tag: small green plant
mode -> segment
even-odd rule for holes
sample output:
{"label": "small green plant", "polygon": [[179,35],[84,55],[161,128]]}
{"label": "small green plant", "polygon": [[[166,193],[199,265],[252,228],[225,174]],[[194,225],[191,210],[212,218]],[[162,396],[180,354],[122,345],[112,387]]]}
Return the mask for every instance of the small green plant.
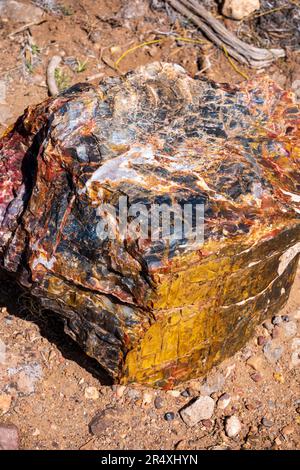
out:
{"label": "small green plant", "polygon": [[36,55],[40,53],[40,49],[38,45],[34,44],[32,44],[31,47],[31,51],[33,55]]}
{"label": "small green plant", "polygon": [[67,88],[70,84],[70,79],[68,75],[61,69],[56,67],[54,75],[57,86],[60,92]]}
{"label": "small green plant", "polygon": [[26,68],[29,73],[32,74],[33,72],[33,65],[30,60],[26,60],[25,63]]}
{"label": "small green plant", "polygon": [[87,67],[88,59],[85,59],[87,60],[81,62],[78,58],[77,60],[77,64],[76,73],[81,73],[85,71]]}

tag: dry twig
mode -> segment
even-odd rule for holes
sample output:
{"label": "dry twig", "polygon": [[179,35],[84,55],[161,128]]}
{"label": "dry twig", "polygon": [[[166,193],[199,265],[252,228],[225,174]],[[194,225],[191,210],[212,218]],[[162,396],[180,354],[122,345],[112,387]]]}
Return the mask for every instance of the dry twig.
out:
{"label": "dry twig", "polygon": [[224,51],[224,46],[229,55],[237,60],[241,63],[246,64],[252,67],[259,68],[269,66],[275,60],[281,57],[285,57],[285,51],[282,49],[265,49],[256,47],[248,44],[242,41],[231,32],[227,30],[225,26],[211,15],[197,0],[167,0],[165,1],[181,14],[186,17],[196,25],[213,43],[217,45]]}
{"label": "dry twig", "polygon": [[57,86],[55,78],[55,71],[58,67],[62,60],[62,56],[53,56],[49,62],[47,69],[47,82],[49,93],[52,96],[57,95],[59,92],[58,86]]}

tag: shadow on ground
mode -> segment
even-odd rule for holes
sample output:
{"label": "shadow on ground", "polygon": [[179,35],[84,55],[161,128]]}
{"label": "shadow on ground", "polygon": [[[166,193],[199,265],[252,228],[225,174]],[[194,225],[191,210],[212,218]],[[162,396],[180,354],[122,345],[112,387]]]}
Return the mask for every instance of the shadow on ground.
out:
{"label": "shadow on ground", "polygon": [[9,315],[16,316],[24,320],[31,321],[38,325],[41,336],[45,338],[51,343],[55,344],[65,359],[76,362],[79,366],[84,368],[96,378],[100,381],[101,385],[112,385],[112,380],[108,375],[100,366],[95,359],[90,358],[82,350],[64,331],[64,323],[55,312],[43,309],[39,304],[38,300],[34,298],[20,286],[16,283],[14,279],[9,277],[5,271],[0,270],[0,308],[6,307]]}

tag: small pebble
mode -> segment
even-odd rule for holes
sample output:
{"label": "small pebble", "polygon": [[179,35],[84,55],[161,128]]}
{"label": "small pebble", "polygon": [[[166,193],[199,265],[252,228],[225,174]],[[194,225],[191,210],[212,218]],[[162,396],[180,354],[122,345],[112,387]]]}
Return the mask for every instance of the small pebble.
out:
{"label": "small pebble", "polygon": [[100,42],[102,38],[102,33],[99,31],[95,31],[91,32],[90,36],[90,40],[94,43],[100,43]]}
{"label": "small pebble", "polygon": [[262,420],[263,427],[264,426],[268,428],[272,427],[273,426],[273,422],[267,418],[264,417]]}
{"label": "small pebble", "polygon": [[259,336],[257,339],[257,343],[259,346],[263,346],[265,343],[266,345],[267,339],[263,336]]}
{"label": "small pebble", "polygon": [[141,395],[140,391],[134,388],[128,388],[127,391],[127,395],[130,400],[137,401],[139,398],[140,400]]}
{"label": "small pebble", "polygon": [[238,417],[233,415],[233,416],[227,418],[225,424],[225,431],[227,436],[231,438],[237,436],[241,430],[241,423]]}
{"label": "small pebble", "polygon": [[236,367],[236,364],[233,364],[229,365],[226,369],[225,375],[225,379],[227,379],[229,377]]}
{"label": "small pebble", "polygon": [[209,429],[213,427],[213,422],[211,420],[207,419],[203,420],[202,421],[202,425]]}
{"label": "small pebble", "polygon": [[297,335],[297,325],[295,321],[284,322],[283,327],[284,333],[287,338],[291,338]]}
{"label": "small pebble", "polygon": [[279,437],[276,437],[274,442],[278,445],[278,446],[282,444],[282,443]]}
{"label": "small pebble", "polygon": [[205,380],[202,385],[201,384],[200,391],[201,395],[205,396],[209,396],[216,392],[217,392],[221,391],[224,386],[225,382],[225,378],[223,374],[219,373],[215,373],[207,378]]}
{"label": "small pebble", "polygon": [[282,323],[283,320],[281,316],[274,316],[272,319],[272,324],[275,325],[280,325],[278,324]]}
{"label": "small pebble", "polygon": [[253,13],[260,8],[260,0],[224,0],[222,7],[222,14],[227,17],[231,19],[237,20],[241,20]]}
{"label": "small pebble", "polygon": [[147,392],[146,391],[143,395],[143,400],[142,398],[143,404],[144,405],[149,405],[152,401],[153,397],[152,394],[151,394]]}
{"label": "small pebble", "polygon": [[264,345],[263,350],[264,354],[267,360],[272,363],[276,363],[281,357],[284,351],[284,350],[283,346],[276,346],[270,341],[269,341]]}
{"label": "small pebble", "polygon": [[163,406],[163,399],[159,396],[157,396],[154,401],[154,405],[156,409],[161,409]]}
{"label": "small pebble", "polygon": [[99,399],[99,392],[96,387],[91,386],[86,388],[84,394],[86,399],[95,400]]}
{"label": "small pebble", "polygon": [[0,449],[3,450],[18,450],[19,446],[19,432],[17,427],[13,424],[1,424],[0,422]]}
{"label": "small pebble", "polygon": [[227,393],[225,393],[221,395],[217,403],[218,408],[222,410],[223,410],[230,404],[231,400],[231,398],[229,394]]}
{"label": "small pebble", "polygon": [[122,396],[123,396],[126,389],[127,388],[123,385],[117,385],[114,390],[116,394],[116,395],[118,398],[122,398]]}
{"label": "small pebble", "polygon": [[111,54],[116,54],[120,55],[121,51],[121,47],[119,46],[112,46],[110,49]]}
{"label": "small pebble", "polygon": [[170,395],[175,398],[178,398],[181,394],[179,390],[171,390],[167,391],[167,394]]}
{"label": "small pebble", "polygon": [[180,410],[180,416],[187,426],[191,427],[203,420],[210,419],[213,414],[215,405],[215,401],[211,397],[207,396],[201,396]]}
{"label": "small pebble", "polygon": [[262,375],[258,372],[256,373],[250,375],[250,376],[253,381],[256,382],[256,383],[261,381],[262,379]]}
{"label": "small pebble", "polygon": [[164,418],[166,421],[170,421],[174,420],[175,416],[176,415],[172,412],[167,412],[166,414],[165,412]]}

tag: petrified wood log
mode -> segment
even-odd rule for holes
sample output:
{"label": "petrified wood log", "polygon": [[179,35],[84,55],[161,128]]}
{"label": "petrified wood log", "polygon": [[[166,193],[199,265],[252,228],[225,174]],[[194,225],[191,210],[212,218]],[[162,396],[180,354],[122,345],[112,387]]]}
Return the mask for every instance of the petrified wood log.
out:
{"label": "petrified wood log", "polygon": [[[122,78],[107,79],[98,86],[76,85],[60,95],[30,108],[0,140],[0,260],[2,268],[9,272],[48,308],[64,318],[66,330],[115,380],[125,383],[135,381],[161,387],[170,387],[183,380],[201,375],[223,359],[235,353],[251,336],[256,325],[279,310],[287,300],[294,277],[300,249],[300,127],[300,114],[291,94],[282,90],[266,77],[237,87],[189,78],[180,66],[155,63]],[[153,204],[204,204],[204,244],[184,238],[178,240],[135,238],[129,230],[124,238],[117,223],[121,214],[114,221],[114,237],[103,239],[97,229],[106,216],[98,209],[103,202],[118,208],[119,196],[126,197],[128,207],[134,203]]]}

